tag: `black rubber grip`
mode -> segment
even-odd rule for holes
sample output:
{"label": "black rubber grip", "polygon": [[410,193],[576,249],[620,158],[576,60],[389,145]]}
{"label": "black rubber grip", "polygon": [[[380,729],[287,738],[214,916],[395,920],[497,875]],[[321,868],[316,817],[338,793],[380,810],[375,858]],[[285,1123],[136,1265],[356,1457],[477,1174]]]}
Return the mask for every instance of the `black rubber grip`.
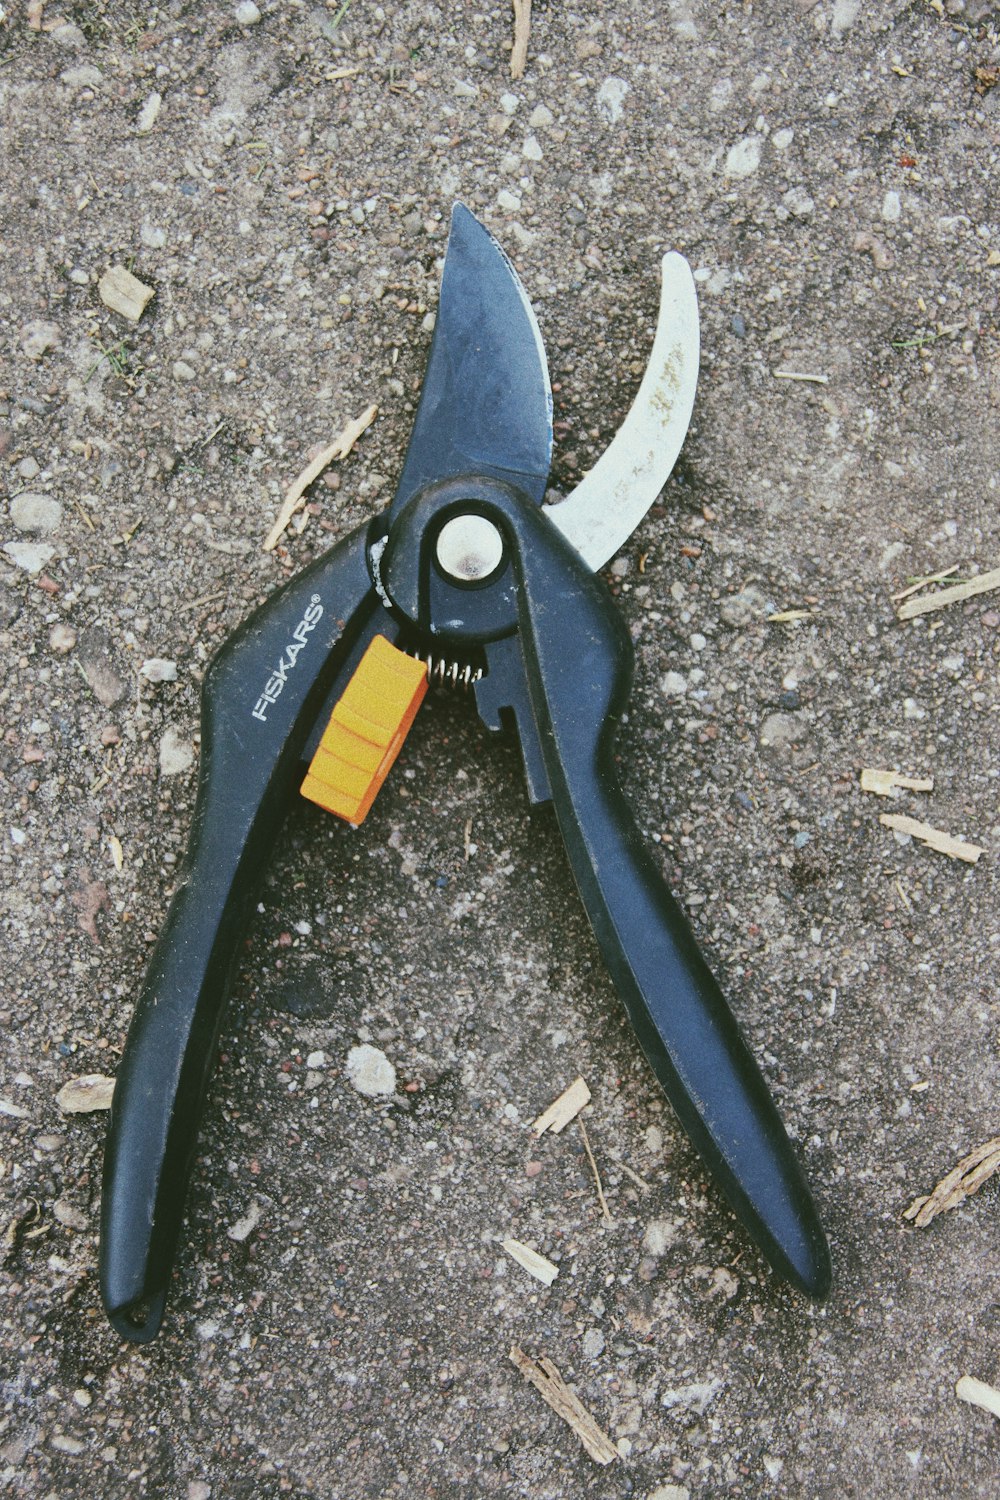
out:
{"label": "black rubber grip", "polygon": [[143,983],[117,1075],[105,1155],[100,1242],[100,1290],[111,1323],[124,1338],[143,1343],[155,1335],[162,1319],[200,1122],[234,970],[260,881],[292,793],[298,788],[302,751],[319,713],[375,630],[395,632],[374,592],[367,565],[365,529],[361,528],[278,591],[227,640],[206,673],[202,699],[202,736],[198,794],[185,864]]}
{"label": "black rubber grip", "polygon": [[687,922],[643,842],[619,785],[613,753],[617,721],[626,704],[631,679],[632,647],[625,627],[606,590],[541,514],[525,506],[518,512],[516,568],[520,575],[520,639],[531,706],[555,810],[576,882],[606,963],[646,1057],[684,1127],[731,1204],[777,1273],[814,1299],[827,1295],[831,1274],[828,1246],[804,1177],[767,1086]]}

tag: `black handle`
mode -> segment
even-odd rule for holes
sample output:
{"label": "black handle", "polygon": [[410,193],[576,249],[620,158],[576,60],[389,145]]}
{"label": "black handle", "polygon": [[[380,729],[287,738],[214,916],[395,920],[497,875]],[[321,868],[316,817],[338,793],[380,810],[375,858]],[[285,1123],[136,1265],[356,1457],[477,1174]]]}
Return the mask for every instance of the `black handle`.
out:
{"label": "black handle", "polygon": [[203,689],[200,781],[185,866],[142,986],[117,1077],[105,1155],[101,1222],[100,1275],[102,1297],[111,1323],[122,1336],[139,1343],[154,1337],[162,1318],[201,1115],[229,990],[260,877],[299,777],[300,759],[317,715],[378,629],[393,637],[395,630],[373,591],[367,564],[366,529],[362,527],[284,586],[230,637],[209,666]]}
{"label": "black handle", "polygon": [[[504,698],[505,685],[483,682],[483,700],[514,707],[529,769],[539,754],[574,875],[605,960],[650,1065],[687,1132],[734,1208],[775,1270],[810,1297],[822,1298],[829,1289],[831,1273],[827,1242],[792,1147],[758,1067],[684,917],[642,841],[618,783],[613,752],[616,721],[627,701],[632,665],[631,641],[607,591],[542,514],[527,506],[504,502],[501,514],[519,577],[519,636],[525,686]],[[509,664],[511,654],[491,650],[491,662]]]}

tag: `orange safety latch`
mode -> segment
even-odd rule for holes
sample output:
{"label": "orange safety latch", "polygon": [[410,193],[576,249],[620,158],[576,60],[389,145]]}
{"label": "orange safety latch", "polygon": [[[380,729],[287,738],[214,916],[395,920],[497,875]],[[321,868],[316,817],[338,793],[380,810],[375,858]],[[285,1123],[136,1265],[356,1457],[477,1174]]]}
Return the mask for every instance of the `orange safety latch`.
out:
{"label": "orange safety latch", "polygon": [[301,787],[301,794],[336,815],[356,825],[362,823],[393,764],[427,690],[427,666],[402,652],[381,636],[374,637],[333,711]]}

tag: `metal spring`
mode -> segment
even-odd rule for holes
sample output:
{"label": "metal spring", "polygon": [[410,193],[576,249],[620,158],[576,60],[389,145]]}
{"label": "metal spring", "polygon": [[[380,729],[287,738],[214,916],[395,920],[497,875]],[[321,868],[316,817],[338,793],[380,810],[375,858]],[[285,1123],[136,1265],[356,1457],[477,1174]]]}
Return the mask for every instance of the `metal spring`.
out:
{"label": "metal spring", "polygon": [[427,667],[429,685],[467,691],[471,685],[481,679],[484,675],[482,667],[437,656],[430,652],[413,650],[410,654],[416,659],[425,663]]}

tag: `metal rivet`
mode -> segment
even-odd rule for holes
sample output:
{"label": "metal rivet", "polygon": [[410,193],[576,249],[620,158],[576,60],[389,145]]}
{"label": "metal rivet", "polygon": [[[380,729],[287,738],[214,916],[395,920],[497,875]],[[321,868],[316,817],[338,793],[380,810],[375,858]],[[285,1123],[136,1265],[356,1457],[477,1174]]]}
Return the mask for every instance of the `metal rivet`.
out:
{"label": "metal rivet", "polygon": [[502,534],[490,520],[478,514],[462,514],[454,517],[444,525],[437,539],[437,560],[446,574],[461,581],[474,582],[484,579],[496,571],[503,559],[504,549]]}

